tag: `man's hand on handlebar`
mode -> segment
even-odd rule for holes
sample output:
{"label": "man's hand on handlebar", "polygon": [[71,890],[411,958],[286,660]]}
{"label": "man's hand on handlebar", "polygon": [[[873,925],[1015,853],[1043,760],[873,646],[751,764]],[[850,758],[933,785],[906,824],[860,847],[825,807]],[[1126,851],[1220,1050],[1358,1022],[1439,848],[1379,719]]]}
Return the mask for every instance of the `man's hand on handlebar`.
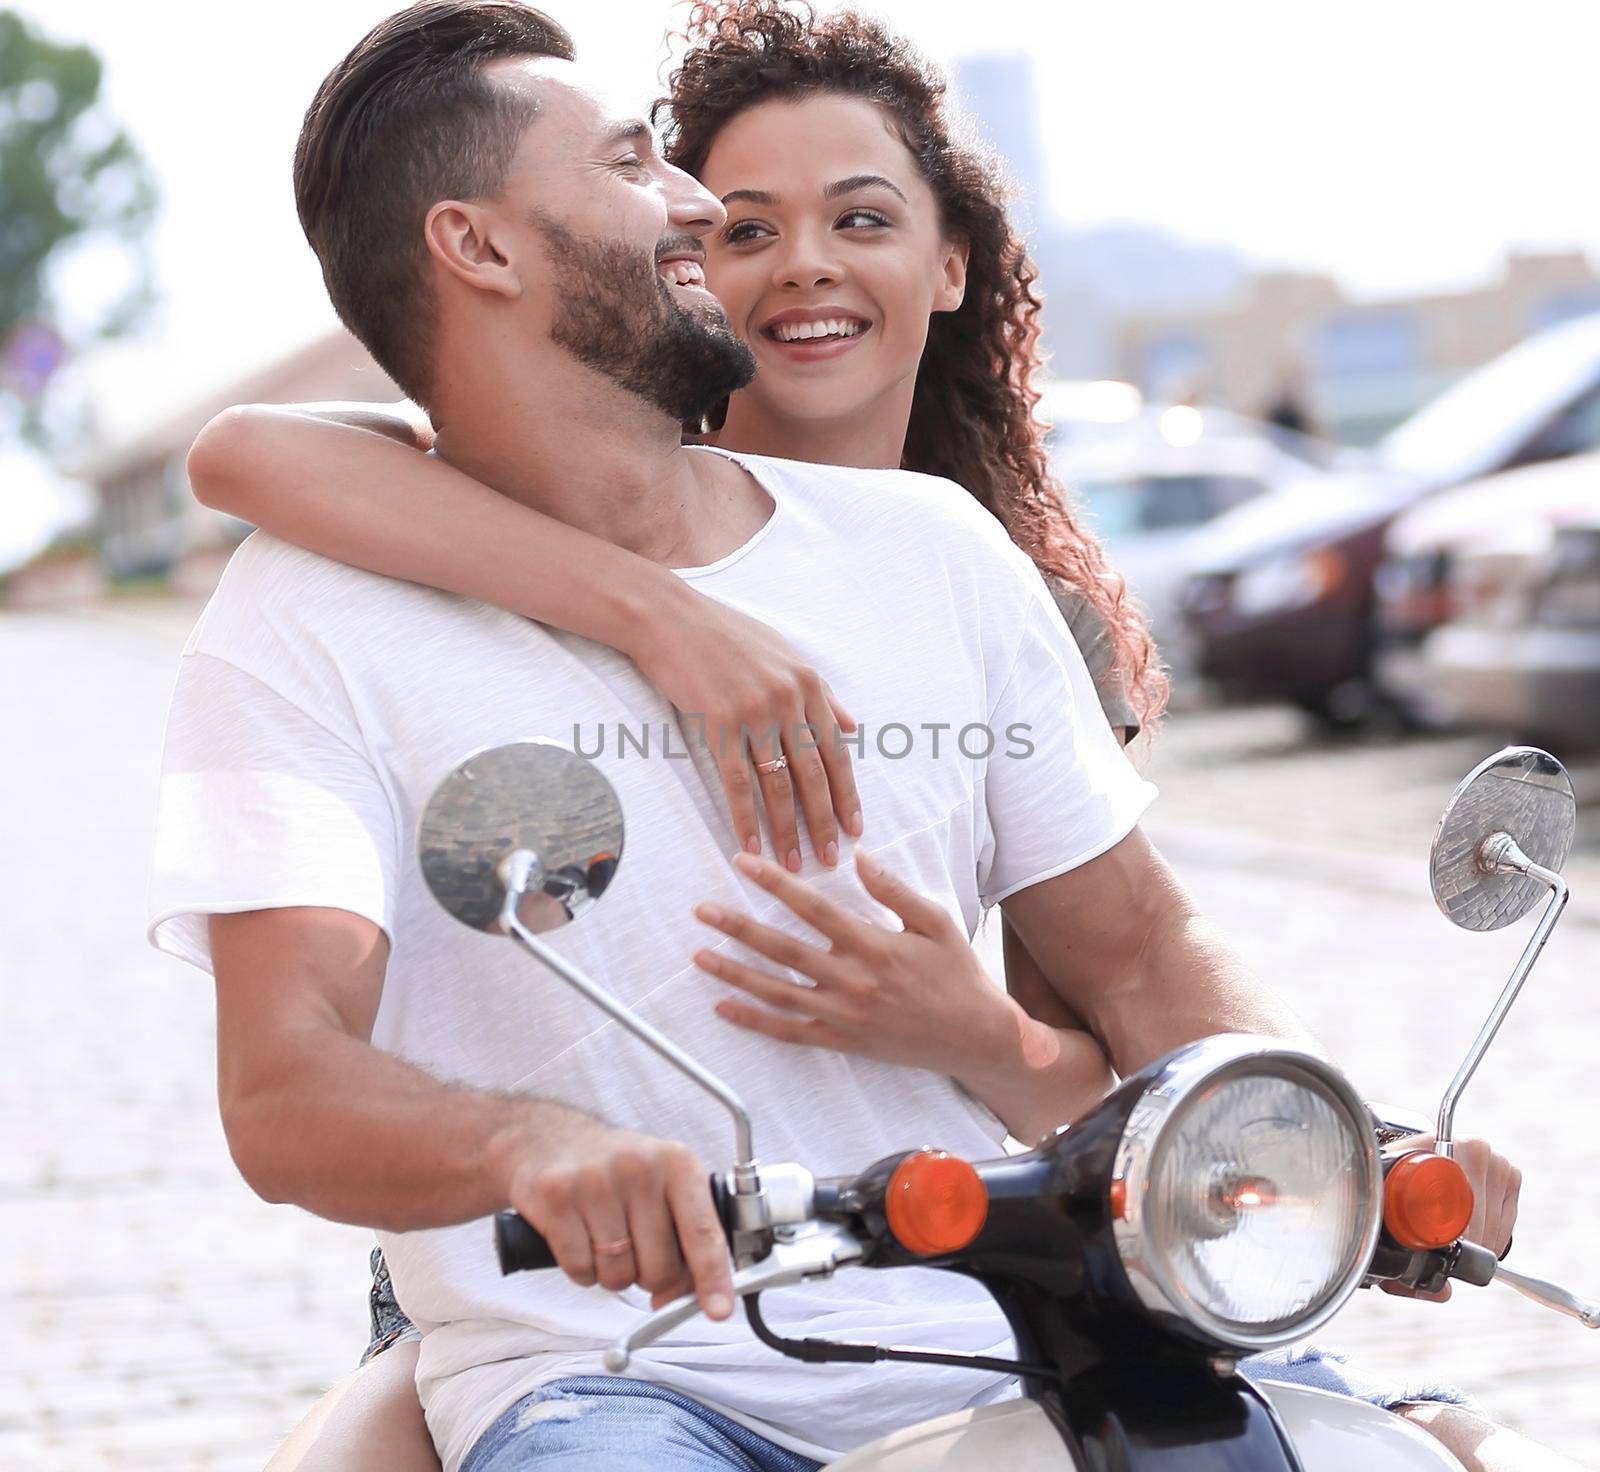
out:
{"label": "man's hand on handlebar", "polygon": [[619,1129],[596,1120],[577,1124],[553,1157],[547,1151],[541,1163],[516,1166],[510,1182],[509,1204],[545,1237],[558,1264],[577,1284],[619,1291],[636,1283],[651,1294],[654,1307],[693,1291],[708,1317],[725,1320],[733,1310],[731,1268],[727,1240],[713,1203],[706,1169],[688,1146]]}
{"label": "man's hand on handlebar", "polygon": [[[1474,1197],[1474,1211],[1463,1237],[1501,1256],[1508,1249],[1517,1215],[1522,1172],[1481,1138],[1456,1138],[1453,1153],[1467,1175]],[[1392,1283],[1383,1283],[1383,1290],[1399,1296],[1418,1297],[1442,1303],[1452,1296],[1449,1283],[1437,1293],[1423,1293]],[[1435,1136],[1430,1133],[1399,1141],[1390,1149],[1425,1150],[1434,1148]]]}

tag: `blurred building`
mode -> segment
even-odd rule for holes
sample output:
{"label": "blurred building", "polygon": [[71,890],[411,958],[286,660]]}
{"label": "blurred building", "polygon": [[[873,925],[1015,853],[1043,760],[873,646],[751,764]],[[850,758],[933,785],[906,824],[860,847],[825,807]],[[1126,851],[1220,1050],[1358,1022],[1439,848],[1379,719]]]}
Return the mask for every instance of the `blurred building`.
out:
{"label": "blurred building", "polygon": [[958,57],[951,72],[953,98],[977,126],[980,137],[1001,156],[1016,193],[1009,210],[1021,234],[1028,240],[1046,307],[1043,319],[1053,375],[1071,379],[1097,379],[1117,373],[1117,329],[1124,316],[1133,311],[1191,312],[1225,302],[1239,290],[1249,271],[1243,256],[1227,247],[1181,240],[1156,227],[1137,223],[1120,223],[1083,228],[1060,224],[1048,186],[1039,122],[1033,58],[1025,53]]}
{"label": "blurred building", "polygon": [[1018,195],[1012,205],[1013,217],[1024,235],[1031,237],[1039,224],[1049,218],[1049,212],[1035,94],[1032,58],[1024,54],[966,56],[955,61],[950,79],[957,102],[977,123],[986,140],[1003,158]]}
{"label": "blurred building", "polygon": [[55,464],[32,448],[0,441],[0,606],[12,607],[37,602],[73,601],[98,594],[102,585],[94,563],[91,533],[96,501],[88,487],[63,475]]}
{"label": "blurred building", "polygon": [[979,135],[1000,154],[1018,194],[1011,208],[1038,268],[1051,373],[1067,379],[1128,379],[1154,400],[1208,401],[1237,411],[1308,427],[1349,443],[1369,443],[1458,378],[1545,326],[1600,309],[1600,277],[1582,251],[1511,254],[1500,279],[1478,290],[1380,301],[1351,300],[1331,276],[1281,271],[1252,273],[1243,254],[1231,247],[1179,239],[1155,227],[1130,222],[1077,228],[1062,222],[1047,184],[1033,57],[1026,52],[957,58],[951,71],[953,98],[974,120]]}
{"label": "blurred building", "polygon": [[1120,323],[1112,372],[1133,381],[1153,397],[1214,402],[1246,413],[1264,414],[1297,397],[1311,421],[1325,433],[1351,443],[1368,443],[1457,378],[1542,328],[1600,309],[1600,275],[1582,252],[1511,254],[1500,279],[1476,291],[1377,301],[1351,301],[1330,276],[1279,272],[1256,274],[1232,303],[1207,311],[1162,309],[1131,314]]}
{"label": "blurred building", "polygon": [[252,375],[227,386],[121,446],[97,456],[78,470],[98,496],[97,536],[106,573],[117,579],[151,576],[182,578],[189,571],[199,583],[211,577],[248,527],[200,505],[190,493],[185,467],[188,450],[202,426],[223,408],[240,403],[284,403],[335,400],[392,402],[404,397],[353,336],[339,329]]}
{"label": "blurred building", "polygon": [[1042,320],[1053,375],[1084,380],[1117,376],[1121,373],[1120,328],[1131,316],[1165,312],[1180,320],[1220,308],[1239,294],[1250,275],[1243,255],[1227,247],[1183,240],[1153,226],[1124,223],[1081,229],[1047,225],[1031,243],[1045,306]]}

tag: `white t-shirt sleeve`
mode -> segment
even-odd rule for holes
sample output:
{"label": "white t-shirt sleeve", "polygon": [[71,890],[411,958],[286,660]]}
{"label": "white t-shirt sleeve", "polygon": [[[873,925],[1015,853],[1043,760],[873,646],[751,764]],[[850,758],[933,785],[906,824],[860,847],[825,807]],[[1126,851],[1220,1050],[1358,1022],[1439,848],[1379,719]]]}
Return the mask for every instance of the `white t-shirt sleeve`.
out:
{"label": "white t-shirt sleeve", "polygon": [[211,654],[189,653],[183,661],[169,717],[161,780],[155,853],[151,878],[149,938],[158,948],[209,971],[208,915],[297,906],[336,908],[365,917],[392,935],[397,856],[397,828],[391,801],[369,758],[350,740],[257,677]]}
{"label": "white t-shirt sleeve", "polygon": [[1022,889],[1078,867],[1113,847],[1131,832],[1157,794],[1154,786],[1139,776],[1105,720],[1086,664],[1046,587],[1030,566],[1026,571],[1031,585],[1021,617],[1021,637],[1008,670],[1002,671],[988,721],[994,744],[984,767],[977,844],[979,897],[989,907]]}

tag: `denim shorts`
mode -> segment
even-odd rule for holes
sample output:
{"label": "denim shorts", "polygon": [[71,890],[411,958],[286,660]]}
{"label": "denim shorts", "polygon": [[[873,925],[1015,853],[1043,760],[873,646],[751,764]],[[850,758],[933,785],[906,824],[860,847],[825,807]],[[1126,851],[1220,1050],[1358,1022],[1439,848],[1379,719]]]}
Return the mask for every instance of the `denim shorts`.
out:
{"label": "denim shorts", "polygon": [[779,1446],[717,1412],[669,1389],[620,1376],[574,1377],[549,1382],[510,1406],[476,1442],[462,1464],[461,1472],[677,1472],[816,1472],[821,1463]]}
{"label": "denim shorts", "polygon": [[1389,1380],[1349,1365],[1345,1356],[1322,1346],[1302,1345],[1248,1357],[1240,1361],[1239,1370],[1252,1381],[1286,1383],[1339,1394],[1391,1410],[1402,1405],[1417,1403],[1439,1403],[1459,1406],[1484,1416],[1482,1406],[1458,1389],[1439,1383]]}
{"label": "denim shorts", "polygon": [[[1289,1383],[1351,1397],[1387,1409],[1410,1403],[1439,1403],[1459,1406],[1483,1415],[1482,1407],[1459,1389],[1438,1383],[1392,1381],[1349,1365],[1345,1356],[1322,1346],[1303,1345],[1244,1358],[1239,1370],[1254,1381]],[[399,1307],[380,1248],[372,1250],[373,1283],[369,1295],[372,1339],[360,1363],[364,1364],[395,1343],[421,1336]]]}
{"label": "denim shorts", "polygon": [[381,1248],[374,1247],[371,1254],[372,1283],[368,1295],[370,1330],[369,1344],[358,1362],[362,1366],[394,1344],[409,1340],[420,1340],[421,1334],[399,1307]]}

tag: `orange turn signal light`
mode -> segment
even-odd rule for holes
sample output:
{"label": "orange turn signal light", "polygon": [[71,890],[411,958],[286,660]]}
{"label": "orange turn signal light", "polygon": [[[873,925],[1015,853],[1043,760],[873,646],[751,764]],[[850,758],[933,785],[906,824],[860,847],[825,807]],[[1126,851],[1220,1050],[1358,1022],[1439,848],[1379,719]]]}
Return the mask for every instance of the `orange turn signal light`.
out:
{"label": "orange turn signal light", "polygon": [[988,1213],[987,1189],[971,1163],[945,1152],[924,1149],[907,1156],[893,1171],[886,1190],[886,1215],[891,1232],[901,1245],[920,1255],[937,1255],[957,1251],[969,1244],[982,1229]]}
{"label": "orange turn signal light", "polygon": [[1413,1251],[1438,1249],[1449,1245],[1462,1235],[1470,1221],[1474,1206],[1474,1194],[1460,1162],[1423,1149],[1403,1155],[1389,1170],[1384,1187],[1384,1222],[1390,1234],[1401,1246]]}

